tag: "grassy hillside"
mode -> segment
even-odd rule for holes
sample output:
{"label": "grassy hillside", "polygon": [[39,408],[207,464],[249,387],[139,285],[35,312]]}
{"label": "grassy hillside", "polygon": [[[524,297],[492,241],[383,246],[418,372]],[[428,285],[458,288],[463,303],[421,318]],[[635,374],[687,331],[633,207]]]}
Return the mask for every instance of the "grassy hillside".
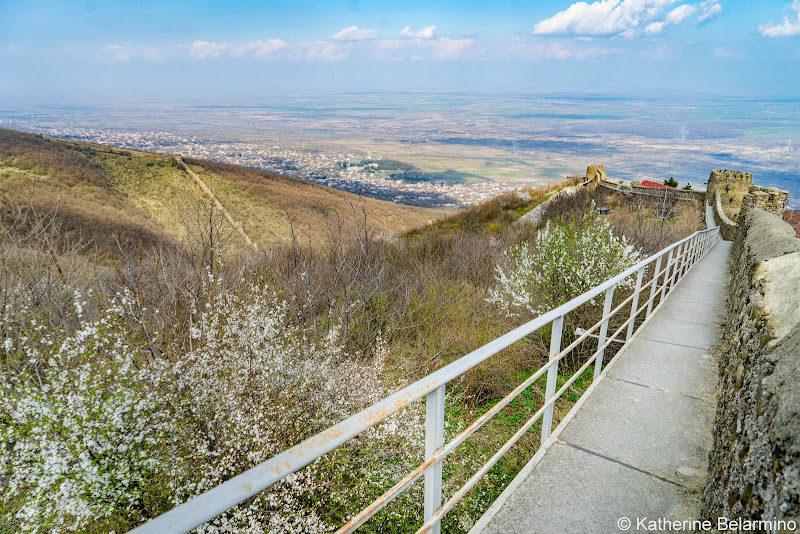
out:
{"label": "grassy hillside", "polygon": [[259,170],[191,159],[187,162],[215,192],[220,200],[237,220],[243,222],[248,235],[261,245],[285,239],[290,233],[290,221],[302,238],[316,242],[327,239],[340,220],[349,226],[365,217],[375,233],[390,235],[421,227],[447,214],[441,210],[408,206],[361,197],[307,181]]}
{"label": "grassy hillside", "polygon": [[66,144],[32,135],[0,129],[0,194],[2,198],[2,216],[6,225],[20,224],[20,220],[33,220],[49,214],[60,227],[61,245],[79,242],[103,255],[110,250],[140,242],[148,248],[160,245],[176,246],[177,242],[174,235],[147,214],[111,179],[112,173],[93,161],[94,151],[76,148]]}
{"label": "grassy hillside", "polygon": [[[117,149],[94,144],[55,139],[0,128],[0,177],[4,204],[14,203],[39,212],[54,210],[65,234],[90,244],[102,254],[117,246],[117,241],[148,246],[186,243],[203,212],[209,210],[209,200],[186,172],[164,155]],[[361,197],[304,181],[263,171],[193,160],[190,164],[236,220],[242,223],[247,234],[262,248],[292,239],[292,224],[296,236],[305,242],[319,243],[327,239],[331,230],[340,225],[352,226],[365,216],[376,234],[392,234],[421,226],[443,215],[442,211],[400,205]],[[227,223],[219,222],[231,248],[243,248],[244,244]]]}

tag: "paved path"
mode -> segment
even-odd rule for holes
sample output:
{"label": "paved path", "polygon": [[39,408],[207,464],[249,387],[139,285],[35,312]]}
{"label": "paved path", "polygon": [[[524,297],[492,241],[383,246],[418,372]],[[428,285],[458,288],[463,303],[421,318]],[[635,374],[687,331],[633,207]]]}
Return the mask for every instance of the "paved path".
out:
{"label": "paved path", "polygon": [[617,521],[626,516],[633,522],[630,532],[637,532],[637,518],[680,520],[696,519],[706,480],[708,454],[712,444],[712,429],[716,406],[717,364],[709,349],[717,343],[717,329],[722,320],[728,271],[727,264],[731,243],[721,241],[687,273],[633,341],[619,354],[569,423],[558,433],[545,454],[526,467],[475,527],[471,533],[599,533],[620,532]]}

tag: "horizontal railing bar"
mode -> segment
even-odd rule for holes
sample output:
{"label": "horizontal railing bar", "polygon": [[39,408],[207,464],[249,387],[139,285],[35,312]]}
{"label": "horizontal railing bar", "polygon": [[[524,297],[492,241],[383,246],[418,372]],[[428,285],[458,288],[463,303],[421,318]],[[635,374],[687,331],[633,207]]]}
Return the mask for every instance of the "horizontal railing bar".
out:
{"label": "horizontal railing bar", "polygon": [[134,529],[133,533],[187,532],[261,491],[289,474],[299,470],[326,453],[397,412],[428,393],[466,372],[483,361],[549,323],[559,315],[553,310],[519,327],[433,373],[335,425],[313,436],[258,465]]}
{"label": "horizontal railing bar", "polygon": [[[468,371],[492,356],[592,299],[667,253],[699,235],[719,231],[715,228],[695,233],[665,248],[601,284],[513,330],[348,418],[201,494],[131,531],[137,533],[188,532],[263,490],[373,426],[434,390]],[[675,263],[688,253],[688,246],[687,250],[676,256]],[[616,338],[618,331],[609,340]],[[549,369],[549,364],[542,368]]]}

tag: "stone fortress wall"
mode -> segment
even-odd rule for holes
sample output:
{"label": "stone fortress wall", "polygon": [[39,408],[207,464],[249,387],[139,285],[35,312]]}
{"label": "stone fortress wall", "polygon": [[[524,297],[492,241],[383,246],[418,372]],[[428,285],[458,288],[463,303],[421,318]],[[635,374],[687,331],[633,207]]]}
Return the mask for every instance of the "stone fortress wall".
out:
{"label": "stone fortress wall", "polygon": [[783,520],[800,522],[800,368],[800,242],[791,226],[780,219],[789,199],[787,191],[754,185],[752,174],[735,170],[717,169],[710,174],[705,201],[712,204],[715,219],[725,239],[734,241],[727,309],[720,349],[720,385],[714,432],[714,443],[709,460],[709,481],[704,493],[703,516],[715,523],[717,517],[745,520]]}
{"label": "stone fortress wall", "polygon": [[714,523],[717,517],[746,520],[800,520],[800,364],[800,242],[791,226],[781,220],[780,216],[757,208],[741,209],[731,257],[731,275],[726,316],[720,349],[720,387],[714,431],[714,445],[709,458],[709,480],[705,491],[702,515]]}

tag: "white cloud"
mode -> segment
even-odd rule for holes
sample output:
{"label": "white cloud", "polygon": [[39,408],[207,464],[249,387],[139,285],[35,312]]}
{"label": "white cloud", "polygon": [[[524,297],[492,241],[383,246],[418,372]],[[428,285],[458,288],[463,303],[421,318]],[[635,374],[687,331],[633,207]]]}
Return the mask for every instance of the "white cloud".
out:
{"label": "white cloud", "polygon": [[462,57],[475,42],[475,40],[470,38],[462,38],[458,39],[442,38],[430,42],[432,45],[434,57],[438,59],[458,59]]}
{"label": "white cloud", "polygon": [[434,24],[429,26],[425,27],[416,32],[411,31],[411,26],[406,26],[401,32],[401,36],[409,38],[427,39],[431,39],[435,37],[435,33],[437,28]]}
{"label": "white cloud", "polygon": [[536,24],[533,29],[533,34],[542,35],[567,34],[592,35],[609,35],[627,31],[652,20],[661,14],[665,8],[677,1],[674,0],[600,0],[590,4],[583,2],[574,3],[565,10]]}
{"label": "white cloud", "polygon": [[340,49],[337,45],[325,42],[318,42],[320,43],[315,43],[307,53],[305,57],[311,60],[329,61],[330,62],[346,59],[350,56],[348,53],[340,50]]}
{"label": "white cloud", "polygon": [[656,35],[661,34],[666,27],[672,25],[677,25],[681,23],[690,16],[697,12],[697,8],[692,5],[684,4],[672,10],[666,14],[663,21],[653,22],[646,26],[645,33],[651,35]]}
{"label": "white cloud", "polygon": [[373,39],[377,38],[379,34],[378,30],[368,29],[360,29],[354,25],[341,30],[332,36],[332,40],[343,41],[353,41]]}
{"label": "white cloud", "polygon": [[648,25],[645,29],[645,33],[652,35],[656,35],[660,34],[663,30],[665,26],[666,22],[655,22]]}
{"label": "white cloud", "polygon": [[701,11],[700,15],[698,16],[697,21],[701,23],[710,20],[714,18],[721,13],[723,9],[721,5],[718,0],[707,0],[699,4]]}
{"label": "white cloud", "polygon": [[267,41],[256,41],[237,46],[231,49],[230,54],[233,57],[242,57],[248,55],[260,59],[273,59],[277,57],[279,53],[286,50],[289,46],[287,42],[280,39],[270,39]]}
{"label": "white cloud", "polygon": [[126,62],[135,59],[141,59],[149,61],[157,61],[162,59],[161,51],[155,47],[146,45],[140,46],[125,46],[117,44],[105,46],[102,50],[104,54],[114,60]]}
{"label": "white cloud", "polygon": [[720,59],[737,59],[744,58],[744,54],[741,52],[731,51],[724,48],[716,48],[713,52],[713,57]]}
{"label": "white cloud", "polygon": [[452,60],[473,57],[480,52],[473,48],[477,42],[474,38],[435,38],[431,39],[415,38],[392,39],[378,41],[378,49],[383,52],[389,53],[394,57],[398,54],[406,54],[407,58],[413,61],[419,61],[425,59]]}
{"label": "white cloud", "polygon": [[217,43],[198,40],[193,43],[189,48],[189,56],[196,59],[212,59],[217,58],[228,49],[228,43]]}
{"label": "white cloud", "polygon": [[795,0],[784,8],[785,13],[781,21],[782,22],[760,25],[758,26],[758,30],[761,35],[767,37],[784,37],[800,35],[800,0]]}
{"label": "white cloud", "polygon": [[13,53],[17,51],[17,47],[13,45],[9,45],[7,48],[7,50],[8,52]]}
{"label": "white cloud", "polygon": [[674,25],[680,24],[687,18],[697,12],[698,8],[692,5],[685,4],[675,8],[667,14],[664,20],[667,24]]}

